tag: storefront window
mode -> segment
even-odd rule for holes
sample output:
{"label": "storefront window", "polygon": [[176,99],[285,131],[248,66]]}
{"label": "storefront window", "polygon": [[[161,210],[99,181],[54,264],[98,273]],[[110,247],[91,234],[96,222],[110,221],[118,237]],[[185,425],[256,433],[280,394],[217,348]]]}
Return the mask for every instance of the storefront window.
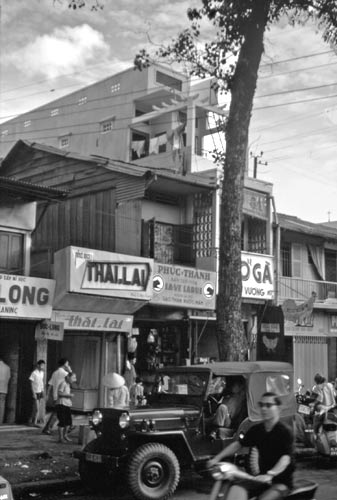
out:
{"label": "storefront window", "polygon": [[63,356],[69,359],[72,369],[77,374],[77,388],[85,390],[98,389],[99,383],[100,355],[100,349],[99,351],[100,341],[98,337],[88,337],[84,331],[82,334],[76,335],[69,335],[65,336],[63,344]]}

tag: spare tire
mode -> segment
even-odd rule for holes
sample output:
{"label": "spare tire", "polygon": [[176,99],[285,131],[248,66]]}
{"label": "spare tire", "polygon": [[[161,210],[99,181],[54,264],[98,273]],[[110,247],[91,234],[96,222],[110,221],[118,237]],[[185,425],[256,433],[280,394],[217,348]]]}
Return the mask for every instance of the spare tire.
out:
{"label": "spare tire", "polygon": [[139,500],[165,500],[173,494],[178,484],[180,477],[180,466],[177,457],[171,449],[160,443],[148,443],[139,447],[131,456],[129,461],[127,474],[128,484],[134,496]]}

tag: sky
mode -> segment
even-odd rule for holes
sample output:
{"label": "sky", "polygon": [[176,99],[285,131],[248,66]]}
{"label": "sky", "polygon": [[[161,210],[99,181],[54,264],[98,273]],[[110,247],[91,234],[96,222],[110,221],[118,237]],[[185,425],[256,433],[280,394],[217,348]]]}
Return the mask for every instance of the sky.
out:
{"label": "sky", "polygon": [[[0,32],[0,123],[132,66],[135,54],[142,48],[152,50],[170,40],[181,30],[188,26],[186,8],[201,5],[200,0],[101,0],[105,9],[93,12],[87,7],[75,10],[69,9],[67,0],[1,0]],[[250,158],[249,171],[253,176],[253,156],[257,157],[257,178],[272,183],[277,211],[315,222],[337,221],[337,50],[322,41],[321,33],[315,24],[293,27],[283,18],[265,34],[265,51],[261,62],[251,121],[249,145]]]}

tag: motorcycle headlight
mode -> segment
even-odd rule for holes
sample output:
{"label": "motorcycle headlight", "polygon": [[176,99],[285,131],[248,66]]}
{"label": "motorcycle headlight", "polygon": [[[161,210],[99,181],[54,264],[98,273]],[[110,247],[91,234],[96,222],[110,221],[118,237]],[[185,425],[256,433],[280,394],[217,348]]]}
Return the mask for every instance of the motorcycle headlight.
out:
{"label": "motorcycle headlight", "polygon": [[119,426],[123,429],[127,428],[130,424],[130,417],[128,413],[125,412],[120,416],[119,421]]}
{"label": "motorcycle headlight", "polygon": [[103,417],[102,413],[98,410],[95,410],[92,415],[91,420],[92,424],[96,426],[100,424],[102,421]]}

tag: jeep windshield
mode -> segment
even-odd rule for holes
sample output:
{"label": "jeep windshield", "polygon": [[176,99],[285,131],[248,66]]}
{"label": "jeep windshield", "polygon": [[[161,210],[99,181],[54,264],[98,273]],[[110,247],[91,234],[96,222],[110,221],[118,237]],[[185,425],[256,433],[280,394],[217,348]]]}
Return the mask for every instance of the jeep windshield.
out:
{"label": "jeep windshield", "polygon": [[151,401],[164,401],[169,402],[174,400],[191,404],[195,399],[195,397],[201,401],[204,399],[209,378],[209,372],[195,372],[187,373],[178,371],[174,373],[161,370],[157,375],[155,381],[151,397]]}

